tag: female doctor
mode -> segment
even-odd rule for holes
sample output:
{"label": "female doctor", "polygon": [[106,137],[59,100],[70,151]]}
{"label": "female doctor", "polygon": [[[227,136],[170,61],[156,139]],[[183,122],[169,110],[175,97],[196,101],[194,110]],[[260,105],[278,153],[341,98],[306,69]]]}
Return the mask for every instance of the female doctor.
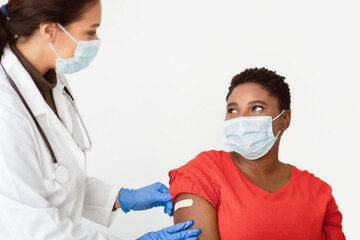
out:
{"label": "female doctor", "polygon": [[[1,59],[0,76],[0,239],[117,239],[110,236],[82,228],[80,220],[82,216],[105,226],[110,225],[116,213],[116,208],[121,208],[125,213],[131,210],[145,210],[153,207],[164,206],[164,212],[172,215],[172,199],[166,187],[159,182],[137,190],[119,189],[94,178],[87,177],[85,152],[91,148],[91,142],[77,109],[69,86],[63,74],[76,72],[88,66],[96,55],[100,42],[96,33],[101,21],[101,0],[9,0],[8,4],[1,6],[0,21],[0,55]],[[143,240],[154,239],[197,239],[198,229],[186,229],[192,225],[192,221],[187,221],[156,232],[151,232],[139,238]]]}

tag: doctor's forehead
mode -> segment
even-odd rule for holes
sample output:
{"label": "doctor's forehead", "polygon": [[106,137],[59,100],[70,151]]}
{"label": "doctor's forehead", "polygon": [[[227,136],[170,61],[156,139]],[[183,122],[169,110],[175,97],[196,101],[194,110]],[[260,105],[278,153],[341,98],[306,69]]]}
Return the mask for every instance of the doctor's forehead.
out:
{"label": "doctor's forehead", "polygon": [[99,27],[101,23],[102,13],[102,9],[101,2],[99,1],[94,1],[94,3],[90,4],[89,4],[88,8],[86,8],[82,14],[80,19],[74,23],[80,24],[86,27]]}

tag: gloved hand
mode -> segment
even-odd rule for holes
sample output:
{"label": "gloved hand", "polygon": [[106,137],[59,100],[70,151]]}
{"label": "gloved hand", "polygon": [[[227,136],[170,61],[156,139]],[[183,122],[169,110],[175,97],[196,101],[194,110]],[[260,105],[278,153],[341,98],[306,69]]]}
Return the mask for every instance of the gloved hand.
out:
{"label": "gloved hand", "polygon": [[151,232],[144,235],[138,239],[136,240],[184,240],[182,239],[189,240],[195,240],[199,239],[196,236],[200,233],[200,229],[192,229],[184,230],[193,225],[193,220],[188,220],[190,221],[183,222],[156,232]]}
{"label": "gloved hand", "polygon": [[154,183],[154,184],[135,190],[121,188],[118,199],[121,208],[125,213],[131,210],[144,210],[160,206],[165,206],[164,213],[166,213],[170,216],[174,215],[172,214],[173,207],[172,198],[168,191],[167,187],[161,183]]}

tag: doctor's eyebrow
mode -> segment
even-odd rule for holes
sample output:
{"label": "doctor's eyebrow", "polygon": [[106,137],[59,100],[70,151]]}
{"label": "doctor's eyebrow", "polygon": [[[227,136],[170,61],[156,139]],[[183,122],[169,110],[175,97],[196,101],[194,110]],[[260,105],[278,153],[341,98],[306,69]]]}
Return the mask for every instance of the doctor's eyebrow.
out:
{"label": "doctor's eyebrow", "polygon": [[90,26],[91,27],[99,27],[101,25],[98,23],[96,23]]}
{"label": "doctor's eyebrow", "polygon": [[267,105],[267,103],[261,100],[256,100],[248,102],[249,105],[254,105],[258,104]]}

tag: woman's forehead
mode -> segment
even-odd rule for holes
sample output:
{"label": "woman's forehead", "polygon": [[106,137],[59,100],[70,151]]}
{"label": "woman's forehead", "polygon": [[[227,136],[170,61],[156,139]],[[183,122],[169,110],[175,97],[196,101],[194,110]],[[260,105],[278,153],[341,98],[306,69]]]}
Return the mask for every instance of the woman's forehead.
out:
{"label": "woman's forehead", "polygon": [[278,100],[275,96],[270,96],[270,94],[264,87],[259,84],[251,82],[246,82],[248,83],[243,83],[236,86],[230,95],[228,99],[228,103],[231,102],[236,102],[239,104],[245,104],[256,101],[261,101],[265,102],[269,104],[273,103],[276,105],[278,104]]}

